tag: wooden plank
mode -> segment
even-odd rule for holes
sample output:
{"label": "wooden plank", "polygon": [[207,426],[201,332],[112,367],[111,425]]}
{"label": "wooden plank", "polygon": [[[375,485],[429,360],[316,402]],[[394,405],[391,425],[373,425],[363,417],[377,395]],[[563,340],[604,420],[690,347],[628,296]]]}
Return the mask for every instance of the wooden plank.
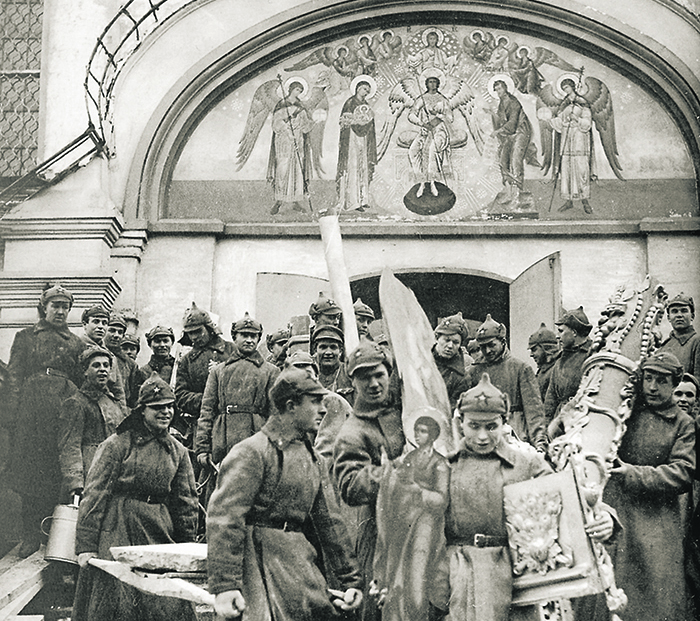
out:
{"label": "wooden plank", "polygon": [[3,557],[0,560],[0,575],[1,575],[10,569],[21,560],[18,555],[19,550],[21,546],[21,543],[19,543]]}
{"label": "wooden plank", "polygon": [[[43,586],[43,581],[39,581],[39,582],[31,584],[31,586],[7,606],[0,610],[0,621],[5,621],[11,619],[19,619],[22,621],[33,618],[35,616],[20,616],[19,614],[32,599],[36,596]],[[43,615],[38,615],[37,618],[43,621]]]}
{"label": "wooden plank", "polygon": [[90,564],[103,570],[125,583],[143,592],[166,597],[174,597],[201,604],[214,605],[215,596],[203,588],[181,579],[160,576],[156,574],[152,575],[145,575],[136,573],[128,566],[120,562],[91,558]]}
{"label": "wooden plank", "polygon": [[39,550],[27,558],[19,561],[10,569],[3,574],[0,583],[0,610],[2,610],[18,598],[23,596],[26,591],[33,588],[37,585],[43,585],[43,575],[48,566],[48,562],[43,559],[43,550]]}

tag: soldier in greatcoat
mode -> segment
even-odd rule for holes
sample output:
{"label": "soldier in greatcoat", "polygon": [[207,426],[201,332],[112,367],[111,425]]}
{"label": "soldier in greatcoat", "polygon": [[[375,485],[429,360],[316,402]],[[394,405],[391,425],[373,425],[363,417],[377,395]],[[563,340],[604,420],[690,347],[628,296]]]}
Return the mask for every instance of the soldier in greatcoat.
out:
{"label": "soldier in greatcoat", "polygon": [[83,311],[81,318],[84,333],[80,336],[87,346],[102,346],[104,336],[105,336],[110,315],[109,311],[101,305],[95,305]]}
{"label": "soldier in greatcoat", "polygon": [[11,433],[10,473],[13,487],[22,499],[22,546],[19,554],[25,558],[38,549],[41,542],[40,524],[43,518],[50,515],[60,498],[62,480],[58,457],[58,433],[60,404],[75,393],[83,378],[78,359],[85,346],[84,342],[69,330],[67,320],[74,296],[61,285],[53,285],[42,293],[39,306],[41,318],[38,323],[17,333],[14,339],[10,355],[7,400],[4,423]]}
{"label": "soldier in greatcoat", "polygon": [[[468,389],[466,374],[465,356],[461,347],[468,341],[468,329],[461,313],[441,319],[434,331],[435,337],[435,343],[432,348],[432,353],[438,369],[445,382],[452,411],[454,409],[461,393]],[[472,362],[471,356],[468,363]]]}
{"label": "soldier in greatcoat", "polygon": [[545,417],[548,424],[556,417],[562,405],[569,401],[576,393],[582,378],[584,361],[590,356],[592,343],[588,336],[592,328],[582,306],[575,310],[567,312],[556,322],[558,333],[558,339],[561,345],[561,352],[553,367],[550,381],[545,399]]}
{"label": "soldier in greatcoat", "polygon": [[265,360],[281,369],[283,369],[287,355],[287,345],[291,335],[289,327],[288,328],[278,330],[272,334],[268,334],[266,338],[266,347],[270,354]]}
{"label": "soldier in greatcoat", "polygon": [[536,378],[531,367],[524,362],[513,357],[506,343],[506,329],[504,325],[495,321],[488,314],[486,319],[477,331],[476,338],[480,346],[482,358],[467,369],[466,373],[468,386],[473,387],[478,384],[484,372],[488,373],[494,386],[508,395],[510,402],[510,425],[521,440],[528,442],[540,450],[545,450],[547,442],[544,418],[544,408]]}
{"label": "soldier in greatcoat", "polygon": [[[250,621],[298,621],[302,619],[329,621],[357,608],[362,603],[361,578],[341,521],[333,511],[324,492],[324,471],[319,465],[308,441],[308,434],[316,432],[324,414],[323,401],[326,391],[311,374],[301,369],[288,369],[278,376],[270,392],[276,408],[261,430],[233,447],[222,463],[218,486],[210,501],[207,522],[209,592],[216,594],[215,610],[223,618],[237,618],[242,615]],[[324,576],[317,560],[319,553],[323,559]]]}
{"label": "soldier in greatcoat", "polygon": [[683,621],[687,619],[683,545],[685,534],[681,518],[680,496],[691,490],[696,454],[694,421],[673,402],[673,391],[684,373],[675,355],[665,352],[658,352],[642,361],[633,411],[626,423],[627,428],[618,451],[618,461],[605,488],[604,500],[615,509],[624,528],[617,538],[615,548],[611,551],[617,586],[624,590],[628,598],[628,604],[624,612],[618,613],[623,621]]}
{"label": "soldier in greatcoat", "polygon": [[109,319],[105,336],[102,343],[115,357],[114,369],[122,387],[127,406],[131,409],[135,407],[137,402],[140,388],[146,378],[141,372],[135,362],[121,350],[121,343],[126,331],[127,323],[125,317],[117,313],[112,313]]}
{"label": "soldier in greatcoat", "polygon": [[152,621],[196,621],[194,605],[182,599],[149,595],[123,583],[102,570],[88,564],[92,557],[111,560],[110,547],[192,542],[196,533],[198,512],[194,475],[187,450],[167,432],[173,417],[175,397],[171,387],[155,374],[142,385],[135,410],[98,449],[87,477],[78,517],[76,547],[80,571],[71,618],[75,621],[147,620]]}
{"label": "soldier in greatcoat", "polygon": [[540,389],[541,397],[544,403],[551,377],[553,367],[559,353],[559,344],[556,335],[553,331],[548,329],[543,322],[539,329],[529,337],[528,344],[530,356],[534,361],[537,366],[536,378]]}
{"label": "soldier in greatcoat", "polygon": [[113,358],[109,351],[97,346],[86,348],[80,355],[80,362],[85,378],[78,392],[64,401],[61,406],[60,418],[59,459],[64,482],[64,488],[69,491],[71,496],[82,493],[87,475],[98,447],[105,439],[115,432],[125,416],[118,399],[110,392],[108,386],[109,374]]}
{"label": "soldier in greatcoat", "polygon": [[353,305],[354,312],[359,338],[366,338],[372,340],[370,333],[369,327],[375,319],[375,314],[372,308],[368,305],[362,302],[361,298],[357,298]]}
{"label": "soldier in greatcoat", "polygon": [[234,445],[260,430],[274,409],[268,393],[280,371],[277,367],[265,361],[257,349],[263,330],[262,325],[246,313],[244,317],[233,324],[231,331],[235,349],[227,361],[215,366],[209,374],[205,387],[195,441],[195,451],[199,465],[219,464]]}
{"label": "soldier in greatcoat", "polygon": [[233,353],[235,349],[232,343],[223,339],[218,329],[207,312],[198,308],[194,302],[184,317],[183,333],[178,343],[193,348],[179,360],[176,378],[175,392],[181,427],[180,431],[187,437],[191,435],[199,418],[204,390],[209,372],[213,366],[228,359]]}
{"label": "soldier in greatcoat", "polygon": [[[376,516],[376,502],[383,470],[382,465],[382,454],[393,460],[401,455],[406,441],[401,420],[401,411],[393,405],[390,396],[390,375],[392,366],[385,351],[372,341],[363,341],[348,357],[348,373],[351,377],[355,395],[352,413],[340,428],[335,443],[333,456],[336,485],[343,501],[353,507],[361,507],[357,546],[357,554],[365,581],[366,595],[373,576],[374,551],[377,537]],[[366,596],[362,614],[363,621],[375,621],[382,618],[375,602]]]}
{"label": "soldier in greatcoat", "polygon": [[344,340],[343,333],[338,327],[326,325],[315,328],[311,338],[311,352],[315,359],[319,370],[319,382],[328,390],[340,394],[351,402],[352,385],[346,369],[346,365],[344,361]]}
{"label": "soldier in greatcoat", "polygon": [[173,328],[157,325],[146,334],[146,340],[152,353],[148,363],[141,368],[142,374],[148,378],[155,372],[166,382],[170,383],[175,360],[170,352],[175,342]]}
{"label": "soldier in greatcoat", "polygon": [[700,335],[697,334],[693,324],[695,309],[693,298],[681,292],[667,303],[666,311],[672,330],[668,337],[659,347],[659,351],[665,351],[671,353],[677,357],[686,373],[693,374],[700,382]]}

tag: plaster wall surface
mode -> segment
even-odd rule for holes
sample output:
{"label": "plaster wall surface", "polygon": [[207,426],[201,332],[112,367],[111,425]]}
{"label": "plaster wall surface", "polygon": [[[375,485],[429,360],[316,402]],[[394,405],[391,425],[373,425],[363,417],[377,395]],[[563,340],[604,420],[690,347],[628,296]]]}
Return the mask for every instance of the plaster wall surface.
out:
{"label": "plaster wall surface", "polygon": [[[350,280],[380,273],[387,266],[396,271],[453,271],[478,274],[510,281],[536,262],[554,252],[561,251],[563,304],[567,309],[583,304],[589,316],[596,317],[620,283],[641,281],[645,274],[646,258],[644,240],[584,239],[548,239],[486,240],[477,238],[466,240],[432,240],[400,239],[394,240],[348,239],[344,241],[344,253]],[[139,290],[139,309],[144,326],[167,320],[177,329],[181,328],[184,309],[194,300],[220,316],[222,329],[227,333],[231,323],[246,312],[255,313],[257,273],[274,272],[328,278],[321,240],[223,240],[215,243],[212,238],[185,238],[172,236],[152,238],[141,262]]]}

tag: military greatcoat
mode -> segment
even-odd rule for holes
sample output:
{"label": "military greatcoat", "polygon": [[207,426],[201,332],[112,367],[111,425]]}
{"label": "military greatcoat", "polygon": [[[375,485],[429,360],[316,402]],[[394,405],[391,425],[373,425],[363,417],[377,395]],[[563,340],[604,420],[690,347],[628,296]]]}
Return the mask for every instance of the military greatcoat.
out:
{"label": "military greatcoat", "polygon": [[229,360],[213,368],[208,377],[202,401],[201,413],[198,421],[195,442],[195,451],[197,455],[210,453],[215,463],[220,463],[232,446],[259,431],[274,409],[268,395],[269,391],[280,372],[278,368],[264,360],[258,351],[254,351],[250,356],[243,356],[235,349]]}
{"label": "military greatcoat", "polygon": [[202,398],[210,368],[210,362],[219,363],[227,360],[235,350],[233,343],[224,340],[216,334],[203,348],[195,347],[189,352],[183,356],[178,365],[175,390],[178,409],[181,413],[188,414],[195,418],[199,417],[202,402]]}
{"label": "military greatcoat", "polygon": [[340,616],[331,604],[327,590],[327,578],[320,572],[317,556],[320,550],[325,568],[338,582],[333,588],[361,588],[361,578],[341,521],[333,511],[323,492],[322,473],[305,438],[282,416],[274,414],[261,431],[234,446],[222,463],[218,486],[209,503],[207,521],[209,590],[215,594],[240,589],[246,601],[246,618],[250,621],[323,621]]}
{"label": "military greatcoat", "polygon": [[36,324],[17,333],[12,346],[9,367],[8,403],[6,426],[13,430],[11,465],[13,487],[20,495],[42,497],[50,504],[58,502],[61,485],[61,474],[58,458],[59,413],[61,403],[76,392],[83,378],[78,362],[79,355],[85,347],[83,341],[66,327],[58,328],[43,319]]}
{"label": "military greatcoat", "polygon": [[432,351],[438,369],[444,380],[447,390],[451,408],[453,411],[461,394],[469,388],[466,378],[466,369],[464,356],[461,351],[451,358],[448,359],[437,355],[435,349],[434,345]]}
{"label": "military greatcoat", "polygon": [[510,423],[520,439],[528,442],[537,448],[544,448],[546,444],[546,433],[544,421],[544,408],[535,374],[530,366],[512,356],[507,347],[501,356],[495,363],[488,363],[484,360],[477,361],[465,371],[469,390],[478,384],[484,372],[488,373],[492,384],[509,396],[511,417]]}
{"label": "military greatcoat", "polygon": [[380,618],[376,605],[368,598],[367,589],[373,573],[374,554],[377,536],[376,517],[376,501],[379,490],[382,471],[381,465],[381,451],[383,447],[389,458],[394,459],[401,455],[405,442],[400,411],[391,407],[383,407],[370,411],[354,411],[345,422],[338,433],[334,448],[334,475],[342,500],[350,506],[361,507],[357,546],[357,554],[365,579],[365,599],[363,603],[363,621],[375,620]]}
{"label": "military greatcoat", "polygon": [[558,358],[554,365],[544,403],[545,409],[545,417],[547,422],[551,421],[557,414],[562,405],[570,400],[576,393],[581,382],[583,366],[590,353],[592,343],[590,339],[586,339],[583,343],[575,347],[562,349]]}
{"label": "military greatcoat", "polygon": [[60,415],[59,458],[65,489],[69,491],[84,487],[86,477],[98,447],[105,439],[114,433],[124,418],[124,413],[116,397],[108,391],[83,387],[75,394],[62,403]]}
{"label": "military greatcoat", "polygon": [[604,500],[615,509],[624,528],[618,535],[612,555],[617,585],[625,591],[629,600],[626,610],[619,616],[625,621],[683,621],[686,615],[683,539],[684,535],[679,497],[691,489],[695,460],[695,430],[693,420],[676,405],[655,411],[642,406],[636,410],[627,422],[627,429],[618,452],[620,460],[630,465],[625,475],[613,473],[605,489]]}
{"label": "military greatcoat", "polygon": [[[102,559],[113,559],[108,548],[115,546],[158,544],[193,541],[196,534],[198,510],[194,476],[187,449],[167,433],[155,436],[139,423],[140,414],[123,423],[132,427],[110,437],[100,445],[87,478],[83,500],[80,505],[77,529],[76,554],[92,552]],[[101,570],[88,566],[80,571],[72,619],[76,621],[110,621],[114,619],[133,621],[195,621],[195,614],[192,605],[182,600],[149,596],[123,584]]]}

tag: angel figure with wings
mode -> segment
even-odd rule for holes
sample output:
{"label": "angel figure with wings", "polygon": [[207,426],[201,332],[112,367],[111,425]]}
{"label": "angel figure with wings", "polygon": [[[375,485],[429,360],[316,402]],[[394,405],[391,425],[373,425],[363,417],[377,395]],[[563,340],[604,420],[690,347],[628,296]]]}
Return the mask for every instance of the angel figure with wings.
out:
{"label": "angel figure with wings", "polygon": [[[433,66],[417,76],[411,75],[396,83],[389,95],[389,103],[391,114],[382,129],[378,150],[379,160],[386,153],[398,121],[405,110],[409,110],[408,119],[418,130],[402,132],[397,141],[398,145],[409,149],[409,162],[419,186],[415,196],[420,199],[428,183],[432,196],[438,196],[437,180],[444,182],[451,174],[450,154],[452,149],[464,147],[471,136],[478,151],[482,154],[484,139],[473,107],[475,95],[468,81],[446,74]],[[467,132],[455,125],[455,111],[459,111],[466,123]]]}
{"label": "angel figure with wings", "polygon": [[561,197],[565,201],[558,210],[562,212],[574,208],[573,200],[581,200],[585,214],[594,213],[589,201],[591,180],[597,179],[594,170],[594,156],[592,126],[596,127],[608,161],[617,178],[623,180],[617,149],[612,98],[606,85],[595,77],[585,78],[585,86],[581,85],[581,74],[564,74],[557,79],[556,88],[563,98],[556,97],[550,84],[541,90],[538,102],[538,117],[540,121],[541,136],[545,158],[543,166],[547,172],[551,168],[556,183],[557,178],[561,177]]}
{"label": "angel figure with wings", "polygon": [[308,184],[313,171],[321,172],[322,141],[328,107],[328,102],[325,92],[326,85],[321,78],[305,101],[300,98],[310,90],[305,80],[298,76],[287,79],[283,86],[280,78],[263,83],[255,92],[237,154],[237,170],[241,170],[248,160],[262,128],[268,117],[272,114],[272,137],[267,172],[267,180],[273,188],[275,202],[271,210],[272,215],[278,214],[283,204],[290,204],[295,211],[305,211],[303,204],[308,198]]}

